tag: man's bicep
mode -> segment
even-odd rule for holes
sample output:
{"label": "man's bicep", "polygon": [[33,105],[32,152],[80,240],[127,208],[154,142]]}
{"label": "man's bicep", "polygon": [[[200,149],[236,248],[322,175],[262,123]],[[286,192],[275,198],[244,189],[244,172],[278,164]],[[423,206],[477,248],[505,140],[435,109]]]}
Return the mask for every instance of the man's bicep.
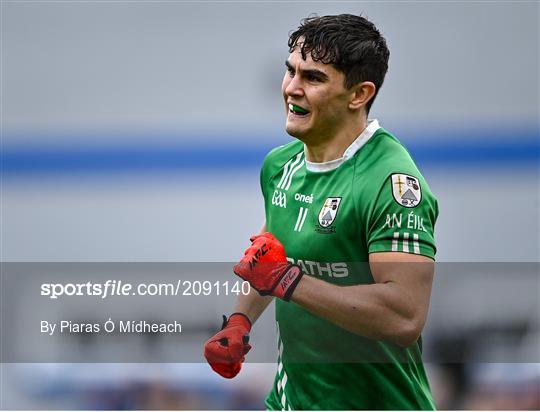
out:
{"label": "man's bicep", "polygon": [[378,253],[370,253],[369,258],[370,268],[376,283],[384,283],[390,281],[405,282],[412,281],[416,278],[432,278],[433,276],[435,263],[432,259],[424,256],[398,252],[382,252]]}
{"label": "man's bicep", "polygon": [[415,316],[423,325],[427,315],[433,280],[435,264],[433,260],[424,256],[405,253],[393,252],[382,252],[380,253],[370,253],[369,258],[370,269],[375,283],[391,283],[393,287],[398,289],[402,298],[408,300],[414,310]]}

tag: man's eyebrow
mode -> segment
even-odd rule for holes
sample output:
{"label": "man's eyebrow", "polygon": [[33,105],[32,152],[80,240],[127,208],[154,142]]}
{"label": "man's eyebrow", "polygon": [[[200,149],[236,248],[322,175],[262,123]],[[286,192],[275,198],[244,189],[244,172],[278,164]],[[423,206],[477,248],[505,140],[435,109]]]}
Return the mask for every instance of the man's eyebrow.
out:
{"label": "man's eyebrow", "polygon": [[[318,78],[321,80],[326,80],[328,79],[328,75],[322,71],[317,69],[302,69],[304,70],[300,70],[302,75],[310,75]],[[295,69],[287,59],[285,62],[286,67],[293,72]]]}

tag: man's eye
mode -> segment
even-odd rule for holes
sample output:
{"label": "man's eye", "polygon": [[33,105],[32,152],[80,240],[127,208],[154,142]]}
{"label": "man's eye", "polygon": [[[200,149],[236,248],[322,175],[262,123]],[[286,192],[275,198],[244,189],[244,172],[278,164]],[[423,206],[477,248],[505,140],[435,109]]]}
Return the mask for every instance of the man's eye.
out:
{"label": "man's eye", "polygon": [[293,70],[289,68],[287,68],[287,73],[288,73],[290,77],[294,77],[294,70]]}
{"label": "man's eye", "polygon": [[321,80],[316,76],[314,75],[307,75],[306,78],[308,81],[317,82]]}

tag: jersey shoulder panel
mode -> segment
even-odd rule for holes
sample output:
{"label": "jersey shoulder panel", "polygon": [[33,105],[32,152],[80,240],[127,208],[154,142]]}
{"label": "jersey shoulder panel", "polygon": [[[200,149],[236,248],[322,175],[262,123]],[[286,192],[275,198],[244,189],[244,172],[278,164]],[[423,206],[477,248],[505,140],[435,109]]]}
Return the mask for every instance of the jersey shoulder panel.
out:
{"label": "jersey shoulder panel", "polygon": [[434,240],[434,227],[438,212],[438,202],[408,151],[396,138],[384,129],[380,129],[355,157],[355,169],[353,191],[359,217],[366,223],[364,236],[368,245],[369,253],[392,251],[420,254],[433,258],[436,250]]}
{"label": "jersey shoulder panel", "polygon": [[420,175],[418,168],[408,151],[398,139],[384,129],[380,128],[365,146],[364,150],[360,150],[355,156],[355,163],[356,171],[369,176],[371,182],[376,183],[382,179],[383,180],[390,174],[400,170],[404,173],[411,173]]}
{"label": "jersey shoulder panel", "polygon": [[304,147],[303,143],[297,140],[273,149],[266,155],[261,169],[260,178],[261,189],[265,198],[267,189],[268,183],[276,174],[280,172],[285,164],[300,153],[303,153]]}

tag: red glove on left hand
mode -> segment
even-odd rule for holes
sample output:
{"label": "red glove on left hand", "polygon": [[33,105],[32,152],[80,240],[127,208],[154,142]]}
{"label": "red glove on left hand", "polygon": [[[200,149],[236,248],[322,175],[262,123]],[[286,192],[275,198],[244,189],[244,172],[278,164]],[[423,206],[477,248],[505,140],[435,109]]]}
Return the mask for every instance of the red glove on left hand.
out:
{"label": "red glove on left hand", "polygon": [[284,248],[277,238],[269,232],[266,232],[251,238],[252,244],[245,252],[244,256],[241,260],[233,269],[234,273],[250,283],[250,285],[258,291],[261,296],[272,295],[285,300],[289,300],[294,290],[298,284],[303,274],[299,266],[289,263],[287,260]]}

